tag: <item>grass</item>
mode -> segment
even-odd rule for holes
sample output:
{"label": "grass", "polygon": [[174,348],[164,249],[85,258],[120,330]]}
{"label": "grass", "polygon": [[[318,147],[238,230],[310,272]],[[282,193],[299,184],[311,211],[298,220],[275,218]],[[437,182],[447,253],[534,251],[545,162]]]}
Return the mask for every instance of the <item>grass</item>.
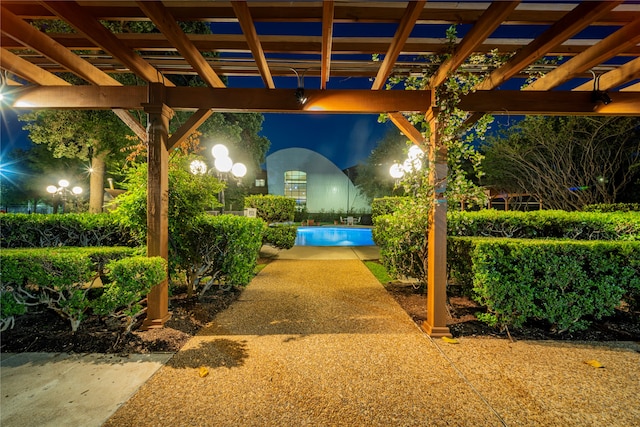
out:
{"label": "grass", "polygon": [[372,261],[364,261],[364,263],[381,284],[386,284],[393,280],[391,276],[387,272],[384,266],[378,262]]}

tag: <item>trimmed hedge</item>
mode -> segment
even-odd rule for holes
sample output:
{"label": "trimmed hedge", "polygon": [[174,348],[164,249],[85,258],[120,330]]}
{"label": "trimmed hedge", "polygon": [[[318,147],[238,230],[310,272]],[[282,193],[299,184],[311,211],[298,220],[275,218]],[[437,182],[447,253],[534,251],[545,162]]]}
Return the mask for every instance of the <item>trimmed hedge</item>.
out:
{"label": "trimmed hedge", "polygon": [[[103,278],[104,289],[118,285],[117,277],[108,278],[107,273],[113,266],[113,261],[138,255],[141,248],[111,247],[79,248],[66,247],[62,248],[5,249],[0,252],[0,288],[3,299],[9,300],[7,294],[11,294],[16,304],[25,306],[39,304],[43,304],[70,321],[72,330],[76,331],[94,302],[89,296],[90,291],[96,288],[99,279]],[[134,264],[143,264],[148,268],[147,262],[161,263],[166,279],[166,272],[163,260],[145,261],[149,259],[141,256],[137,261],[127,261]],[[139,301],[145,297],[151,287],[135,294]],[[18,313],[2,313],[11,316]],[[7,320],[3,318],[1,323],[6,324]]]}
{"label": "trimmed hedge", "polygon": [[185,257],[181,265],[187,271],[187,284],[189,295],[203,284],[200,292],[201,296],[215,283],[239,287],[247,285],[253,277],[263,237],[264,223],[261,219],[230,215],[224,215],[214,216],[205,215],[198,217],[189,231],[185,234],[184,239],[189,245],[185,253]]}
{"label": "trimmed hedge", "polygon": [[542,240],[534,239],[462,238],[449,238],[448,256],[450,275],[464,285],[472,286],[477,300],[489,309],[483,320],[509,326],[519,327],[529,320],[547,320],[558,332],[586,329],[592,320],[612,314],[622,299],[637,308],[640,301],[640,242]]}
{"label": "trimmed hedge", "polygon": [[119,225],[109,214],[2,214],[0,218],[0,247],[5,248],[36,247],[51,247],[72,246],[76,247],[95,246],[138,246],[146,244],[135,239],[133,233]]}
{"label": "trimmed hedge", "polygon": [[268,195],[252,195],[250,196],[245,196],[244,203],[244,208],[257,208],[257,217],[264,220],[267,224],[287,222],[291,222],[294,220],[295,212],[295,200],[284,196]]}
{"label": "trimmed hedge", "polygon": [[527,212],[510,211],[506,212],[489,209],[472,212],[466,212],[452,211],[448,212],[448,235],[453,236],[474,236],[497,237],[526,238],[566,238],[578,240],[640,240],[640,212],[614,212],[610,213],[582,212],[570,212],[554,210],[533,211]]}
{"label": "trimmed hedge", "polygon": [[273,226],[267,226],[264,228],[263,241],[264,244],[268,244],[280,249],[291,249],[295,244],[297,232],[297,226],[281,225],[275,225]]}

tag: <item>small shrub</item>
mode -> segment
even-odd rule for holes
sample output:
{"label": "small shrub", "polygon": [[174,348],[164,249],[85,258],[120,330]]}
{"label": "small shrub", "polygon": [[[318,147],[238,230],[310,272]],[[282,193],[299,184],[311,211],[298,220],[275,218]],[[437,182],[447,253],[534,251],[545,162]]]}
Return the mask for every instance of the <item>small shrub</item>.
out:
{"label": "small shrub", "polygon": [[263,244],[269,244],[280,249],[289,249],[294,246],[297,232],[297,227],[285,225],[277,225],[273,226],[266,226],[264,229],[263,240]]}
{"label": "small shrub", "polygon": [[258,217],[265,221],[267,224],[287,222],[291,222],[294,220],[295,212],[295,200],[289,197],[272,195],[253,195],[245,197],[245,208],[256,208]]}

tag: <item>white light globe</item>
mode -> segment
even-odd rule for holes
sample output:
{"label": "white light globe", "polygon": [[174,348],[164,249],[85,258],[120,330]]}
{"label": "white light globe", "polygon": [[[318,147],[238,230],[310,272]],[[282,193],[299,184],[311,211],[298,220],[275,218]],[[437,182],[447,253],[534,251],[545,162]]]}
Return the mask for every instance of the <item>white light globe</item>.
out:
{"label": "white light globe", "polygon": [[232,169],[233,163],[230,157],[219,157],[215,159],[214,165],[217,170],[221,172],[228,172]]}
{"label": "white light globe", "polygon": [[82,194],[83,190],[81,187],[77,186],[76,186],[72,188],[72,193],[76,195]]}
{"label": "white light globe", "polygon": [[226,146],[222,144],[217,144],[213,146],[211,151],[214,158],[224,158],[229,156],[229,152]]}
{"label": "white light globe", "polygon": [[61,179],[58,183],[60,187],[61,187],[65,188],[69,186],[69,181],[65,180],[66,179]]}
{"label": "white light globe", "polygon": [[390,167],[389,172],[392,178],[397,179],[402,178],[404,174],[404,172],[402,168],[399,164],[394,164]]}
{"label": "white light globe", "polygon": [[242,163],[235,163],[232,168],[231,171],[233,175],[239,178],[246,176],[247,170],[246,166]]}
{"label": "white light globe", "polygon": [[190,172],[195,175],[202,175],[206,173],[207,171],[207,166],[205,162],[201,160],[193,160],[190,164]]}
{"label": "white light globe", "polygon": [[49,193],[53,194],[57,192],[57,187],[53,185],[50,185],[46,187],[46,191]]}
{"label": "white light globe", "polygon": [[413,145],[409,148],[408,153],[408,159],[413,160],[421,158],[424,154],[424,153],[420,147],[416,145]]}

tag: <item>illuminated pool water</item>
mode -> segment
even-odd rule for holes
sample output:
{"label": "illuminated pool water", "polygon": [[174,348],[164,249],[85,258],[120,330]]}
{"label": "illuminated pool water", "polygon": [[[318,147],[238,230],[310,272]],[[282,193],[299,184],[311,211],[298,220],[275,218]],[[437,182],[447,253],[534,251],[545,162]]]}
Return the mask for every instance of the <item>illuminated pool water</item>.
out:
{"label": "illuminated pool water", "polygon": [[295,245],[300,246],[371,246],[375,245],[372,238],[371,228],[325,227],[298,227]]}

